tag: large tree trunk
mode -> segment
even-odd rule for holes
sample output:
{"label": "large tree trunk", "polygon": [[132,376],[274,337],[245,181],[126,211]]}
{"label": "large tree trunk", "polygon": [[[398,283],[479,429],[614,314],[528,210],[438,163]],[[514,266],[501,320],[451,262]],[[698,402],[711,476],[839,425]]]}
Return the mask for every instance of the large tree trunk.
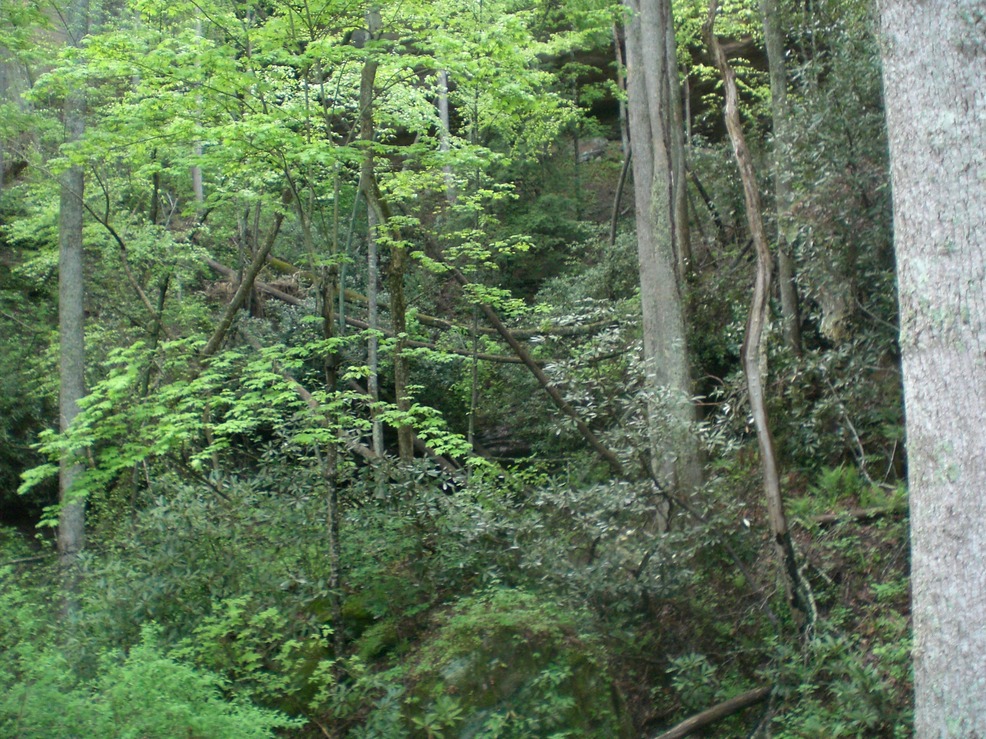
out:
{"label": "large tree trunk", "polygon": [[952,0],[932,3],[913,0],[880,0],[885,92],[891,159],[909,474],[917,737],[986,737],[986,469],[986,226],[986,99],[982,90],[986,72],[986,16],[979,0]]}
{"label": "large tree trunk", "polygon": [[[60,178],[59,241],[59,306],[60,384],[59,403],[60,427],[63,432],[69,428],[79,411],[78,401],[84,396],[84,333],[83,204],[84,174],[81,166],[71,166]],[[83,500],[73,500],[70,491],[81,473],[81,466],[64,458],[60,466],[59,484],[61,508],[58,532],[58,548],[66,592],[65,609],[67,615],[74,609],[74,591],[76,562],[85,542],[85,516]],[[72,90],[66,99],[64,109],[65,139],[67,143],[78,141],[84,133],[86,108],[84,90]],[[69,42],[78,47],[88,30],[89,9],[87,0],[74,0],[67,9],[66,22]]]}
{"label": "large tree trunk", "polygon": [[628,110],[632,151],[645,358],[648,383],[654,397],[649,408],[651,441],[654,469],[662,484],[688,491],[700,484],[702,472],[697,441],[684,428],[671,430],[659,420],[669,412],[658,399],[665,397],[671,405],[671,414],[683,428],[695,419],[695,411],[691,400],[691,382],[676,259],[670,107],[668,76],[668,30],[672,20],[669,0],[625,0],[632,13],[626,29],[628,72]]}

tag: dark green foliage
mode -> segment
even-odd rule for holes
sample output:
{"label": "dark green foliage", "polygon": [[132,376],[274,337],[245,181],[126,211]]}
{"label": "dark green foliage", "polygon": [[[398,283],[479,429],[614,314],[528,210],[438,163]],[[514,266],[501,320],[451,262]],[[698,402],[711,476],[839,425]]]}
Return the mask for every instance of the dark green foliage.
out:
{"label": "dark green foliage", "polygon": [[414,737],[439,737],[632,736],[607,674],[598,647],[580,637],[576,620],[570,614],[532,594],[517,590],[495,590],[462,600],[447,617],[443,617],[439,630],[423,642],[418,660],[409,673],[411,684],[406,713]]}

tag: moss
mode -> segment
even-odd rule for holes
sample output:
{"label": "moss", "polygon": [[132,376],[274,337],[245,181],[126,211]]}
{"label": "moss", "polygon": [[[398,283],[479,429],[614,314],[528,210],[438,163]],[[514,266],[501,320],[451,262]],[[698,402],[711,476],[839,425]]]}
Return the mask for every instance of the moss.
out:
{"label": "moss", "polygon": [[634,736],[597,644],[579,634],[575,615],[524,591],[502,589],[463,599],[433,637],[422,646],[417,663],[410,672],[412,683],[404,714],[413,736],[503,737],[566,736],[591,737]]}

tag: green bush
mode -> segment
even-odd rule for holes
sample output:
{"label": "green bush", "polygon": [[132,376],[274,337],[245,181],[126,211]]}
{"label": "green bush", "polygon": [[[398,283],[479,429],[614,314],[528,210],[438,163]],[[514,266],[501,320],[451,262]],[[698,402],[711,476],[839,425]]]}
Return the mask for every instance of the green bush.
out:
{"label": "green bush", "polygon": [[15,582],[10,570],[0,571],[0,627],[0,735],[24,739],[56,737],[90,737],[130,739],[171,739],[178,736],[193,739],[252,739],[273,736],[274,729],[300,725],[280,714],[242,702],[228,702],[223,697],[224,682],[217,676],[172,659],[158,643],[159,630],[152,625],[145,626],[139,641],[125,654],[115,650],[105,650],[100,654],[95,677],[84,679],[73,662],[73,641],[54,627],[34,593],[27,592]]}

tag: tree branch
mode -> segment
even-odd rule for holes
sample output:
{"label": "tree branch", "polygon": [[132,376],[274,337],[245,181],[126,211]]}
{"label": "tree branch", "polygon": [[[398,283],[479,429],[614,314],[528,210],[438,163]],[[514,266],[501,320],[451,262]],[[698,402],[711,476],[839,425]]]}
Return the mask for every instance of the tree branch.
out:
{"label": "tree branch", "polygon": [[[202,351],[202,358],[209,358],[217,352],[229,329],[236,313],[243,304],[253,287],[257,276],[265,263],[268,255],[274,244],[284,218],[284,210],[278,210],[275,214],[273,223],[263,246],[256,254],[226,310],[220,322],[207,345]],[[282,204],[287,205],[292,193],[287,188],[282,195]]]}
{"label": "tree branch", "polygon": [[708,725],[730,716],[746,708],[764,701],[768,698],[772,691],[772,687],[761,687],[742,694],[723,702],[689,718],[667,731],[653,738],[656,739],[681,739]]}
{"label": "tree branch", "polygon": [[[532,373],[558,409],[573,421],[583,437],[596,452],[602,456],[615,474],[620,477],[626,478],[626,472],[614,452],[604,445],[581,418],[578,413],[564,398],[529,352],[506,327],[492,307],[485,303],[481,303],[480,307],[491,324]],[[456,267],[449,265],[454,279],[463,287],[469,284],[468,279]]]}

